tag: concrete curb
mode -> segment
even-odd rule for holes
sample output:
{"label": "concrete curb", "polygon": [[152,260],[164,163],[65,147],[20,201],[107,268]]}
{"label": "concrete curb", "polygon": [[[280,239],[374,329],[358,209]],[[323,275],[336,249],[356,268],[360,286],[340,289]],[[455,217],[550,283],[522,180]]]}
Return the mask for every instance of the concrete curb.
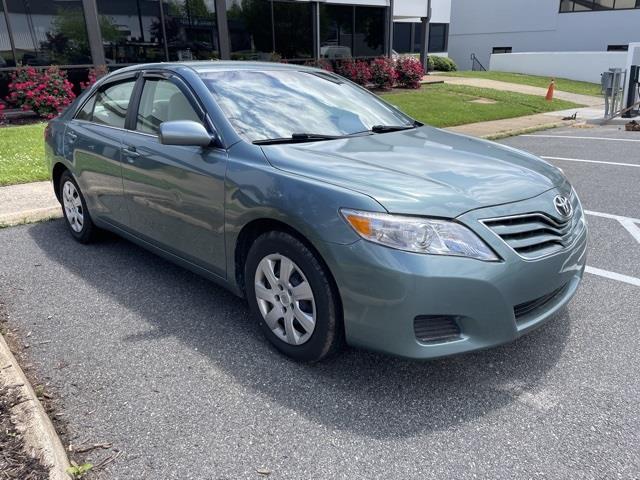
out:
{"label": "concrete curb", "polygon": [[61,207],[59,205],[54,207],[49,207],[27,210],[10,214],[0,215],[0,228],[48,220],[62,217]]}
{"label": "concrete curb", "polygon": [[489,140],[497,140],[514,136],[526,134],[556,128],[570,126],[575,125],[579,121],[559,121],[532,127],[510,130],[502,132],[498,132],[494,134],[484,135],[481,138]]}
{"label": "concrete curb", "polygon": [[5,186],[0,187],[0,227],[4,227],[45,220],[62,216],[62,210],[59,202],[55,195],[50,181],[35,182]]}
{"label": "concrete curb", "polygon": [[66,472],[70,465],[64,448],[48,416],[39,401],[33,389],[9,348],[3,336],[0,333],[0,381],[7,385],[19,385],[20,393],[27,400],[13,407],[13,414],[18,418],[19,424],[25,428],[23,434],[29,448],[42,458],[43,462],[51,468],[49,476],[50,480],[70,480],[71,478]]}
{"label": "concrete curb", "polygon": [[[476,134],[464,130],[465,125],[445,128],[445,130],[449,130],[455,133],[459,133],[470,136],[490,140],[497,140],[513,136],[551,129],[555,128],[575,125],[579,121],[555,121],[526,127],[498,130],[493,129],[494,131],[490,133]],[[469,124],[472,125],[481,125],[481,123],[477,124]]]}

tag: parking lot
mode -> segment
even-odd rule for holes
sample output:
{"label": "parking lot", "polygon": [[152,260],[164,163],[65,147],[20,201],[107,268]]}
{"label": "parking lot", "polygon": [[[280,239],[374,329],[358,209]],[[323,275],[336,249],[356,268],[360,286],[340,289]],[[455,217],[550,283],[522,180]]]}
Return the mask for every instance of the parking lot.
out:
{"label": "parking lot", "polygon": [[[110,443],[123,453],[101,475],[108,479],[219,479],[264,478],[282,479],[413,478],[608,478],[637,479],[640,471],[640,151],[640,133],[620,131],[619,126],[584,129],[566,128],[506,139],[502,143],[533,152],[562,168],[580,195],[590,228],[588,271],[579,292],[564,312],[541,328],[511,344],[486,351],[430,362],[412,362],[351,349],[327,362],[312,366],[293,363],[273,350],[250,319],[244,303],[222,289],[123,240],[111,236],[89,247],[73,242],[61,220],[0,230],[0,301],[7,304],[10,326],[19,329],[40,378],[49,381],[76,443]],[[109,452],[95,451],[91,459],[103,459]]]}

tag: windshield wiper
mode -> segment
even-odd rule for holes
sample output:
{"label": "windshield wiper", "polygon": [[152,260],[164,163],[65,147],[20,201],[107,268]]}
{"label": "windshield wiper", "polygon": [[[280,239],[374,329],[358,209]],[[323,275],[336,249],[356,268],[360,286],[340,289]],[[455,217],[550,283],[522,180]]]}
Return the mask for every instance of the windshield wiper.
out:
{"label": "windshield wiper", "polygon": [[413,124],[411,125],[375,125],[370,129],[374,133],[385,133],[405,130],[414,129],[419,125]]}
{"label": "windshield wiper", "polygon": [[254,141],[251,143],[258,145],[267,145],[291,143],[299,143],[315,141],[332,140],[345,138],[345,135],[335,136],[337,135],[330,135],[307,133],[293,133],[290,137],[259,140]]}

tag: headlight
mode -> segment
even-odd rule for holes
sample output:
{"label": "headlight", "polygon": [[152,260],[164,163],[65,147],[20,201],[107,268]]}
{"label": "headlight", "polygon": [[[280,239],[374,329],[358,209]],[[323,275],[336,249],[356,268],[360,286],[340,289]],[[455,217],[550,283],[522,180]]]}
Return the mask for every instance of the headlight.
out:
{"label": "headlight", "polygon": [[451,221],[377,213],[345,209],[341,209],[342,216],[361,237],[369,241],[393,248],[406,251],[425,254],[460,256],[473,258],[488,261],[495,261],[500,260],[489,247],[473,232],[461,224]]}

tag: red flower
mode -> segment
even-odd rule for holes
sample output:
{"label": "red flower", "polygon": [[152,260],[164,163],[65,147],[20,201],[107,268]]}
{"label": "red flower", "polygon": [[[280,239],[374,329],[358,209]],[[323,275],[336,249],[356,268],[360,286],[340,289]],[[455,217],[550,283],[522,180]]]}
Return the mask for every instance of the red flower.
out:
{"label": "red flower", "polygon": [[420,83],[425,73],[422,63],[418,59],[407,56],[398,59],[396,63],[396,71],[398,75],[398,83],[403,86],[410,88],[420,88]]}
{"label": "red flower", "polygon": [[32,110],[44,118],[52,118],[59,112],[61,108],[71,103],[75,96],[72,90],[73,86],[66,78],[66,73],[55,67],[51,67],[45,71],[39,71],[32,67],[24,68],[22,67],[12,74],[7,101],[19,108],[26,110]]}
{"label": "red flower", "polygon": [[393,87],[398,76],[398,75],[395,69],[393,61],[389,58],[385,57],[381,57],[373,60],[370,67],[372,75],[372,82],[377,88],[384,89],[389,89]]}

